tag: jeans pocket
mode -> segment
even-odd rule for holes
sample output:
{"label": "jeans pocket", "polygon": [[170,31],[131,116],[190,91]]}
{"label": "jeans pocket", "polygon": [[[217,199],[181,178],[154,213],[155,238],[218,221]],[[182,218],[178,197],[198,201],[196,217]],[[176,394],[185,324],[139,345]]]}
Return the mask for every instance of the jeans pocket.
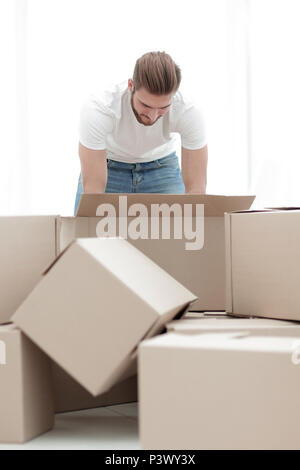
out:
{"label": "jeans pocket", "polygon": [[157,163],[159,167],[160,167],[177,170],[179,168],[179,164],[177,155],[172,155],[170,156],[164,157],[161,159],[157,160]]}

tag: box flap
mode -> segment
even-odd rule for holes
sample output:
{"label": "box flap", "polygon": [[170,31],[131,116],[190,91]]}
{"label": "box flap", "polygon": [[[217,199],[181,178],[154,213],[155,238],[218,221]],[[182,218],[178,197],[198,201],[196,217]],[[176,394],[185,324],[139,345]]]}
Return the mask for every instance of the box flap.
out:
{"label": "box flap", "polygon": [[300,210],[300,207],[298,206],[284,206],[280,207],[269,207],[264,209],[274,210],[285,211]]}
{"label": "box flap", "polygon": [[263,213],[272,212],[272,210],[271,209],[263,208],[265,209],[260,209],[246,210],[242,210],[228,211],[231,213],[244,213],[248,214],[255,213]]}
{"label": "box flap", "polygon": [[[185,204],[205,204],[204,212],[206,216],[221,216],[226,212],[237,210],[244,210],[250,208],[256,196],[234,196],[191,194],[179,194],[135,193],[133,194],[105,193],[103,194],[82,194],[80,200],[76,216],[91,217],[95,217],[98,206],[102,204],[110,204],[114,206],[117,217],[118,216],[127,214],[128,207],[133,204],[138,203],[143,204],[147,209],[149,217],[151,214],[151,204],[166,204],[171,205],[175,203],[182,205]],[[126,204],[124,203],[125,199],[126,196]]]}
{"label": "box flap", "polygon": [[268,336],[276,334],[280,334],[285,331],[288,336],[290,330],[296,333],[295,334],[300,336],[300,327],[299,323],[290,321],[285,321],[257,318],[236,318],[233,316],[225,316],[227,317],[204,318],[173,320],[167,324],[167,331],[182,331],[193,334],[199,334],[200,332],[233,330],[244,331],[248,331],[258,333],[263,332]]}

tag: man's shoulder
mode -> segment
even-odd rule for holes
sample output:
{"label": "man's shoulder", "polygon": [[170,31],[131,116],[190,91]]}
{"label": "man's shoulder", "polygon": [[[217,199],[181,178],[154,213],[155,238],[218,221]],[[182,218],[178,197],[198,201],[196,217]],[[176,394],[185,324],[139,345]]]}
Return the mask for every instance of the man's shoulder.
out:
{"label": "man's shoulder", "polygon": [[83,103],[83,107],[92,111],[107,114],[111,116],[119,115],[121,107],[122,98],[127,91],[128,87],[127,83],[128,82],[124,81],[103,90],[94,90]]}
{"label": "man's shoulder", "polygon": [[178,112],[182,111],[183,112],[188,109],[197,105],[197,101],[195,97],[186,89],[181,87],[175,94],[173,98],[173,108]]}

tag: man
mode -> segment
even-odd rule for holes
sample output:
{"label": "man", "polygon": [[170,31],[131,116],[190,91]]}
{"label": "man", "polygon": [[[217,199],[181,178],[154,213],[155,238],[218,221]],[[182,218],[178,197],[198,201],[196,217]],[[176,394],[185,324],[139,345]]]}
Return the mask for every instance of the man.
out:
{"label": "man", "polygon": [[[181,81],[181,70],[166,52],[148,52],[138,59],[134,69],[133,78],[116,86],[113,90],[106,91],[100,99],[93,96],[82,106],[79,130],[80,134],[79,153],[81,166],[74,211],[76,215],[81,193],[205,193],[206,189],[207,163],[207,145],[203,120],[200,110],[190,101],[183,97],[178,89]],[[182,148],[182,163],[180,168],[174,147],[176,142],[174,133],[180,133]]]}

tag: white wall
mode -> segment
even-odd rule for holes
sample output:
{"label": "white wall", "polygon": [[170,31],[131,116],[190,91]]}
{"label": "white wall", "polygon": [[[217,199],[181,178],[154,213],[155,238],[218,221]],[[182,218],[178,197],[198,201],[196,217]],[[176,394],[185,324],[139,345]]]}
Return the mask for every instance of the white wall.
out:
{"label": "white wall", "polygon": [[114,0],[0,0],[0,31],[2,71],[0,85],[0,127],[2,132],[0,206],[0,214],[45,214],[49,213],[72,214],[80,166],[77,149],[78,143],[78,122],[80,105],[88,95],[131,77],[136,59],[149,50],[166,50],[180,66],[183,74],[182,90],[188,93],[204,109],[209,139],[208,194],[237,194],[258,193],[257,204],[278,204],[289,201],[294,204],[298,197],[297,175],[299,156],[298,121],[299,99],[299,70],[298,47],[300,33],[298,28],[299,0],[190,0],[186,2],[175,0],[130,1]]}

